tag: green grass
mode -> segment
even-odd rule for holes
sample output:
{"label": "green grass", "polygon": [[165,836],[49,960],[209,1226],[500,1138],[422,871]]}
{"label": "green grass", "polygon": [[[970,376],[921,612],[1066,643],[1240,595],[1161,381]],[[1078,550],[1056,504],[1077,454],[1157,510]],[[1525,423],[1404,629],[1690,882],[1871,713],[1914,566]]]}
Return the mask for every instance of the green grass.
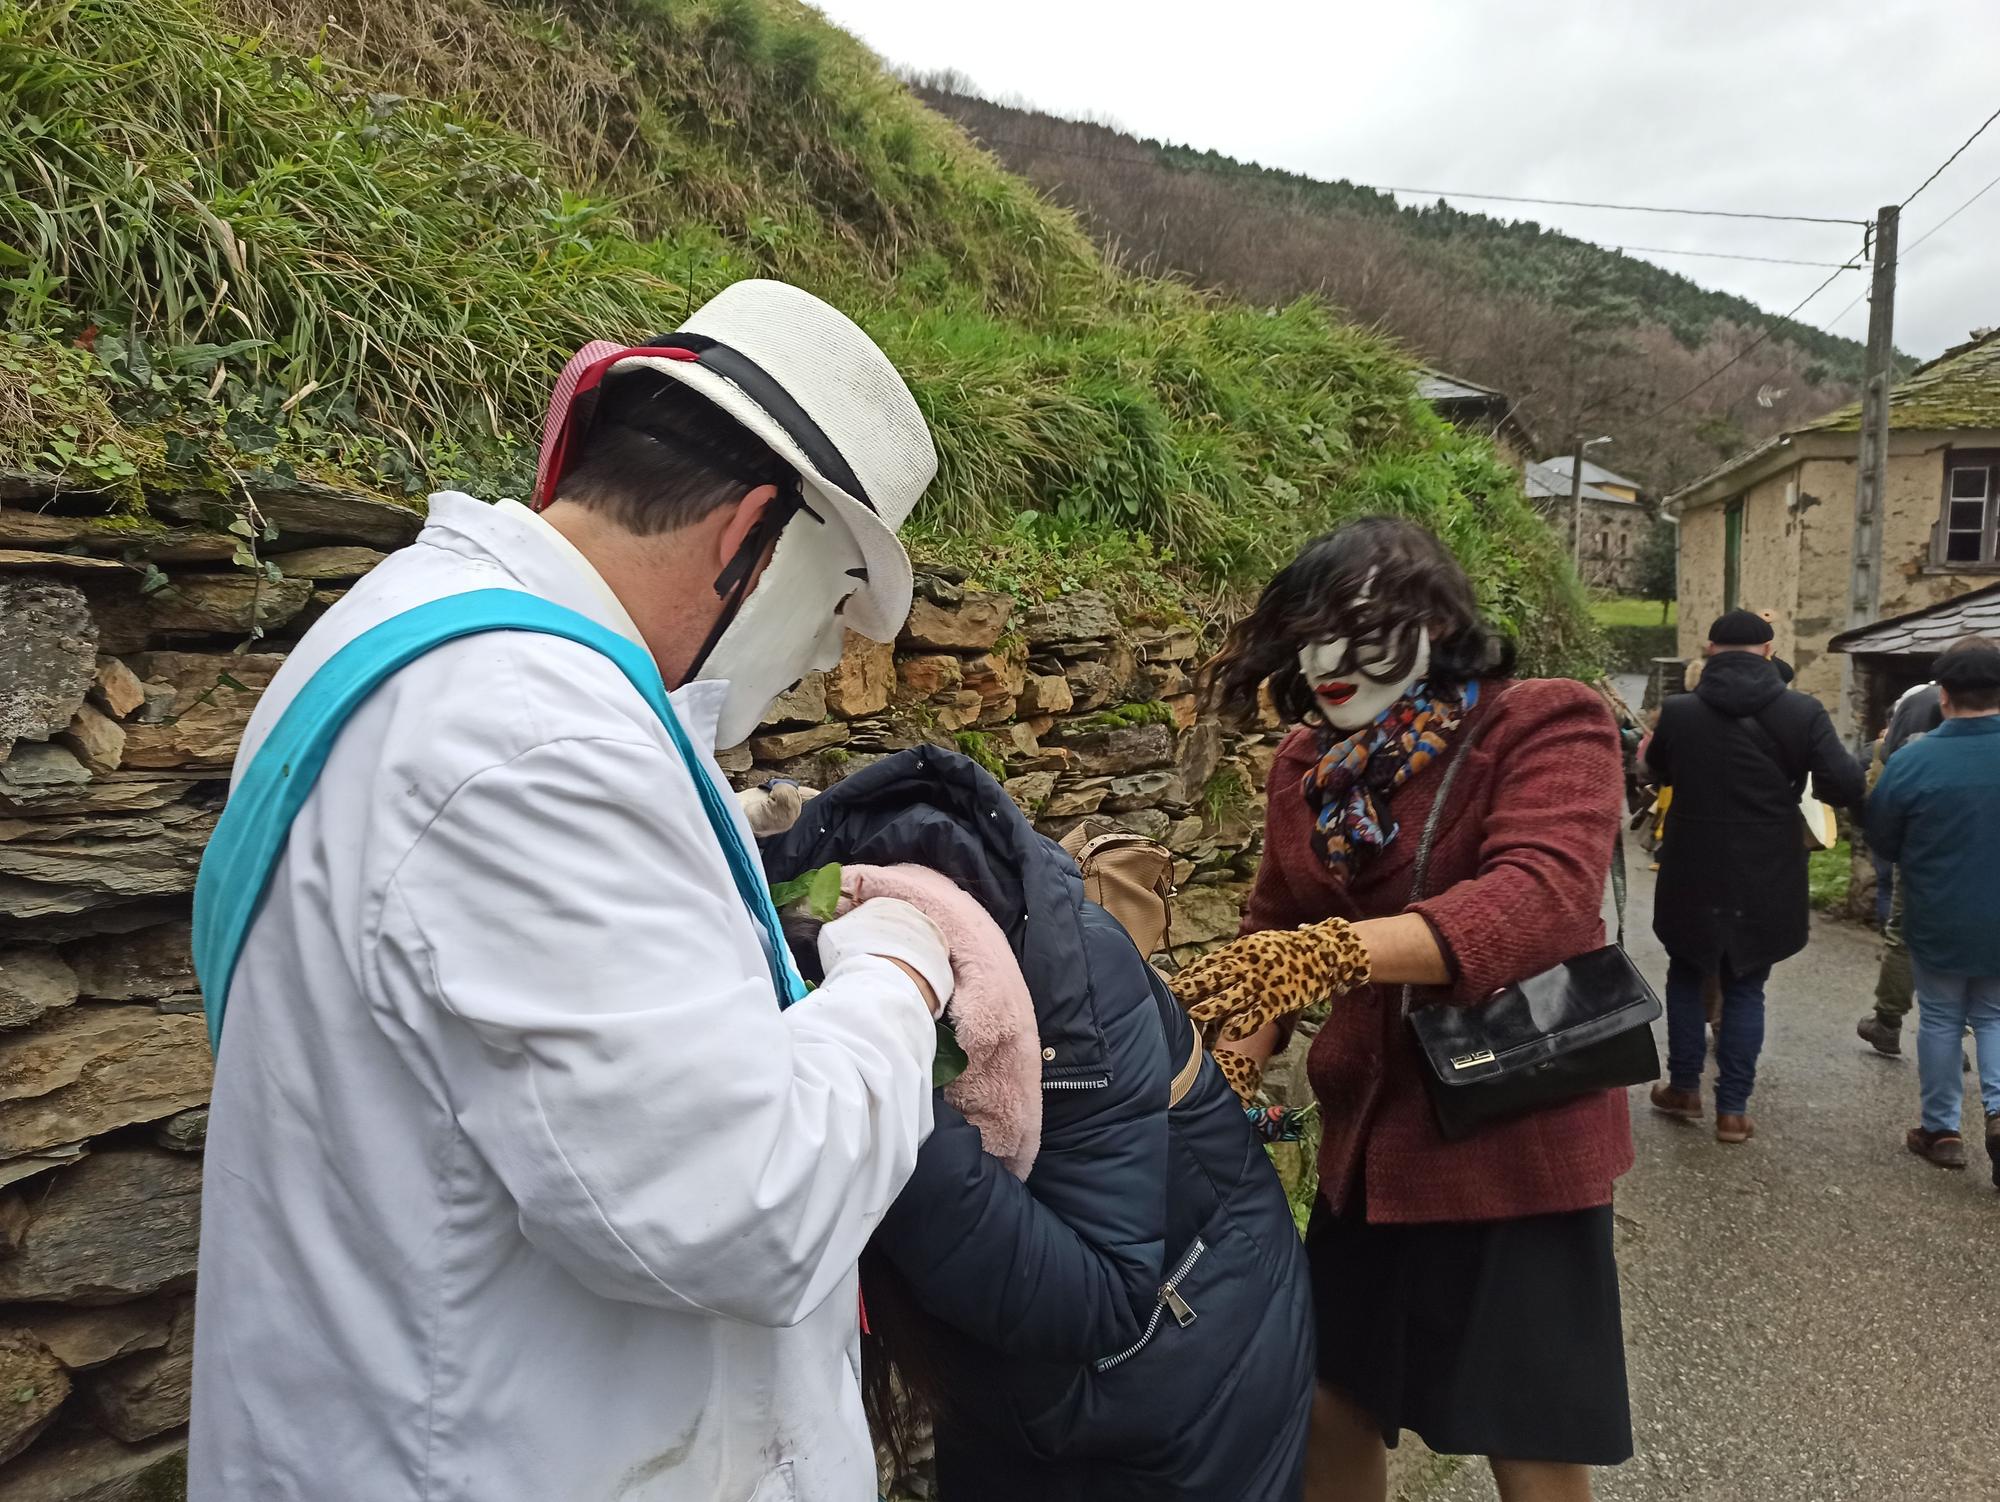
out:
{"label": "green grass", "polygon": [[1811,905],[1817,910],[1837,914],[1845,911],[1849,897],[1852,869],[1852,855],[1849,842],[1843,838],[1832,849],[1812,851],[1809,855],[1809,889]]}
{"label": "green grass", "polygon": [[[1111,267],[1073,222],[915,100],[859,44],[791,0],[600,0],[587,14],[493,0],[348,0],[337,24],[304,0],[0,0],[0,319],[27,361],[65,360],[71,477],[231,488],[234,470],[296,468],[394,493],[454,485],[492,496],[526,492],[546,391],[566,357],[588,337],[642,338],[744,274],[782,275],[850,310],[905,373],[937,436],[941,466],[914,528],[925,556],[965,558],[994,583],[1016,575],[1032,594],[1099,583],[1163,616],[1212,625],[1311,535],[1363,511],[1399,511],[1437,529],[1472,571],[1489,614],[1520,637],[1535,671],[1590,672],[1595,630],[1559,550],[1487,443],[1449,430],[1417,398],[1402,354],[1313,301],[1252,310]],[[45,418],[11,419],[48,382],[0,362],[0,460],[48,467]]]}
{"label": "green grass", "polygon": [[1589,607],[1590,615],[1597,625],[1604,628],[1673,626],[1677,623],[1677,602],[1668,602],[1663,621],[1661,605],[1656,601],[1625,597],[1591,599]]}

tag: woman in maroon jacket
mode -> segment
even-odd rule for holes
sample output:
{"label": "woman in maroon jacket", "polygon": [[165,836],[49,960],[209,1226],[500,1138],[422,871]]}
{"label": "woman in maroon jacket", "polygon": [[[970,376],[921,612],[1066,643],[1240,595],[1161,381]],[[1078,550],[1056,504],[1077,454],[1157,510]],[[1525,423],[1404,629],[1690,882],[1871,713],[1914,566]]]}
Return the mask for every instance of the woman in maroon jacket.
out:
{"label": "woman in maroon jacket", "polygon": [[[1607,1090],[1447,1142],[1433,1122],[1415,1043],[1398,1009],[1402,984],[1419,985],[1420,1004],[1478,1005],[1498,989],[1605,943],[1600,906],[1620,817],[1621,761],[1616,729],[1600,697],[1579,682],[1512,679],[1513,647],[1481,621],[1466,574],[1432,534],[1407,521],[1368,517],[1313,542],[1274,579],[1211,667],[1211,686],[1225,713],[1252,716],[1263,683],[1295,729],[1282,745],[1270,777],[1265,854],[1244,922],[1274,976],[1296,968],[1279,946],[1306,943],[1303,926],[1343,917],[1366,952],[1369,981],[1336,1002],[1306,1061],[1324,1121],[1319,1199],[1306,1237],[1314,1284],[1320,1381],[1307,1498],[1378,1499],[1386,1493],[1386,1449],[1406,1427],[1439,1452],[1489,1456],[1503,1502],[1563,1502],[1590,1497],[1589,1466],[1621,1463],[1632,1453],[1611,1211],[1613,1183],[1633,1162],[1625,1093]],[[1440,823],[1423,900],[1410,903],[1414,853],[1442,775],[1461,739],[1483,721]],[[1286,1040],[1276,1023],[1238,1044],[1247,1075]]]}

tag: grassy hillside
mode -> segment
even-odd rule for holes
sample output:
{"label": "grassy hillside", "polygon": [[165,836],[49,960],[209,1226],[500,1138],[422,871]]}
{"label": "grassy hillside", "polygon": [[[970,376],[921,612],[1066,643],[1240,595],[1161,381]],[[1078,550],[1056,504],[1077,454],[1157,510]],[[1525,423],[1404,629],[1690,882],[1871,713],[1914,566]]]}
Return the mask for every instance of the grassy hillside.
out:
{"label": "grassy hillside", "polygon": [[[1325,181],[977,97],[963,78],[950,74],[918,81],[919,95],[960,122],[1015,170],[1082,215],[1096,237],[1135,264],[1165,268],[1246,299],[1279,302],[1309,291],[1326,295],[1357,320],[1392,334],[1431,363],[1507,391],[1550,453],[1580,424],[1618,435],[1614,467],[1665,491],[1704,472],[1730,453],[1854,398],[1864,353],[1862,344],[1780,317],[1645,260],[1592,245],[1533,222],[1467,212],[1446,204],[1404,205],[1388,194],[1344,181]],[[1761,337],[1763,342],[1718,381],[1675,403],[1703,377]]]}
{"label": "grassy hillside", "polygon": [[398,0],[0,0],[0,421],[0,460],[115,488],[158,476],[224,490],[231,471],[292,466],[403,494],[451,483],[494,495],[526,490],[545,391],[568,353],[590,336],[643,337],[737,277],[763,272],[800,282],[852,311],[905,371],[938,435],[943,469],[922,513],[920,546],[1031,589],[1094,579],[1190,613],[1218,610],[1310,533],[1360,509],[1401,509],[1437,525],[1476,571],[1489,604],[1552,670],[1584,666],[1590,629],[1555,547],[1485,446],[1446,431],[1416,399],[1401,355],[1307,300],[1255,311],[1109,266],[1076,224],[904,90],[859,44],[788,0]]}

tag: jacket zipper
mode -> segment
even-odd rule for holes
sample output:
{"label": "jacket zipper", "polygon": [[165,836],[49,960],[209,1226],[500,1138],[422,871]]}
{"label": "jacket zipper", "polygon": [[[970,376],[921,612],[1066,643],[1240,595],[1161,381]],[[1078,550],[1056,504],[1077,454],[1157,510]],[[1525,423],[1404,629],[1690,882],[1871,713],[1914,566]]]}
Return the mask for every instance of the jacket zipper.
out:
{"label": "jacket zipper", "polygon": [[1206,1249],[1204,1240],[1197,1238],[1178,1265],[1163,1283],[1158,1292],[1158,1301],[1138,1341],[1124,1351],[1094,1362],[1094,1370],[1100,1374],[1110,1371],[1139,1353],[1156,1334],[1164,1315],[1171,1312],[1180,1328],[1187,1328],[1197,1319],[1196,1312],[1181,1294],[1178,1285],[1187,1276]]}
{"label": "jacket zipper", "polygon": [[1110,1082],[1108,1078],[1101,1077],[1092,1079],[1066,1080],[1043,1080],[1041,1087],[1044,1091],[1063,1090],[1090,1090],[1107,1088]]}

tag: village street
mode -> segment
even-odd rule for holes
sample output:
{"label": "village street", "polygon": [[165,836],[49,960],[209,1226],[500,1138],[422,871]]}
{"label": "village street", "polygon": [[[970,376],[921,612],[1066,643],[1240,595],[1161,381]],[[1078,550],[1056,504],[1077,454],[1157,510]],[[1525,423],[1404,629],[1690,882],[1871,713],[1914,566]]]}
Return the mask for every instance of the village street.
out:
{"label": "village street", "polygon": [[[1652,1113],[1641,1089],[1632,1093],[1637,1167],[1620,1185],[1617,1214],[1637,1452],[1632,1463],[1599,1479],[1604,1502],[1833,1502],[1970,1502],[2000,1495],[2000,1392],[1993,1367],[2000,1327],[1994,1294],[2000,1211],[1974,1114],[1967,1117],[1969,1171],[1949,1174],[1908,1155],[1900,1141],[1917,1108],[1911,1023],[1902,1061],[1878,1058],[1853,1033],[1871,998],[1878,944],[1859,926],[1817,921],[1810,949],[1775,972],[1769,994],[1767,1042],[1752,1110],[1759,1136],[1745,1147],[1718,1146],[1709,1120],[1690,1126]],[[1485,1467],[1434,1461],[1412,1465],[1404,1496],[1426,1502],[1469,1502],[1494,1496]],[[1665,959],[1650,931],[1653,877],[1634,846],[1629,946],[1656,989],[1664,985]]]}

